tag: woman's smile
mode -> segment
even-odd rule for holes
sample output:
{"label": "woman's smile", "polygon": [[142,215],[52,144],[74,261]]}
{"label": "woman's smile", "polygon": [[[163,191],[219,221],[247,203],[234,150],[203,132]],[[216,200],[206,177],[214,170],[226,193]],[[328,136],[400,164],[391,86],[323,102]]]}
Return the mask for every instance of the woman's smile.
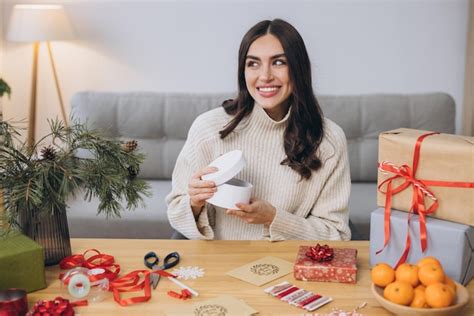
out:
{"label": "woman's smile", "polygon": [[268,85],[267,86],[263,86],[257,87],[257,90],[260,95],[265,98],[270,98],[274,96],[279,92],[280,88],[280,86]]}

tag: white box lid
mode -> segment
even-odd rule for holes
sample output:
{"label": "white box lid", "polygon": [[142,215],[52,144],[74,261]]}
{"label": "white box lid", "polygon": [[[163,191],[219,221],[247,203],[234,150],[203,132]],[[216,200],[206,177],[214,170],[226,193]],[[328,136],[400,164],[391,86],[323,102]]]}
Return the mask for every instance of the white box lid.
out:
{"label": "white box lid", "polygon": [[234,150],[224,154],[213,161],[209,165],[210,167],[214,167],[218,168],[218,171],[210,174],[203,175],[201,179],[209,181],[214,181],[217,186],[222,184],[228,181],[238,174],[246,165],[246,161],[241,150]]}

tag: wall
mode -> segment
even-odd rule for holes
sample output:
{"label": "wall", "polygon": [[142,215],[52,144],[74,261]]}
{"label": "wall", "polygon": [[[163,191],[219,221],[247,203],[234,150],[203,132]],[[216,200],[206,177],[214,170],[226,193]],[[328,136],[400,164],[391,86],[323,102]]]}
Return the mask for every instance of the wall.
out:
{"label": "wall", "polygon": [[[116,91],[145,90],[168,92],[213,92],[234,91],[236,87],[236,59],[238,46],[243,35],[250,26],[263,19],[281,17],[292,23],[300,32],[305,40],[313,65],[316,92],[324,94],[408,93],[442,91],[450,93],[456,100],[458,131],[463,94],[463,83],[467,22],[468,0],[384,0],[244,1],[207,1],[203,0],[187,1],[72,1],[51,1],[64,3],[78,34],[78,40],[71,42],[54,42],[53,49],[65,100],[68,101],[75,92],[86,89]],[[26,118],[29,99],[31,64],[31,45],[5,42],[2,61],[4,76],[9,78],[13,92],[11,102],[5,101],[5,117],[19,119]],[[39,115],[38,133],[45,133],[45,119],[60,114],[45,46],[40,50]],[[19,1],[8,0],[3,2],[3,24],[7,23],[13,4]]]}

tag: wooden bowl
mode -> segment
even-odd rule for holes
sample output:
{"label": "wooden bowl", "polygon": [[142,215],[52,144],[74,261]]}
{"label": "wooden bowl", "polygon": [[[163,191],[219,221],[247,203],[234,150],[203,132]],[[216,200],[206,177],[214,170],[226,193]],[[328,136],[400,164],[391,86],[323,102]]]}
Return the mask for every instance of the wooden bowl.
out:
{"label": "wooden bowl", "polygon": [[372,283],[371,288],[373,294],[378,303],[386,309],[391,312],[395,314],[404,315],[443,316],[454,315],[459,315],[462,309],[466,306],[469,301],[469,293],[467,289],[459,283],[455,282],[457,288],[456,291],[456,297],[455,304],[451,306],[443,308],[415,308],[407,306],[396,304],[384,298],[383,293],[384,289],[379,287]]}

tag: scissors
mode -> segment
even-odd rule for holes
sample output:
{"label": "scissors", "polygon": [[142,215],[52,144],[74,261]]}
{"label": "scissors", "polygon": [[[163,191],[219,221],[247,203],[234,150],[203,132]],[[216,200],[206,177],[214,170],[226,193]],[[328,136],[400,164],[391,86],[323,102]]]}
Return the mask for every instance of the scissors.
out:
{"label": "scissors", "polygon": [[[180,260],[180,256],[178,252],[174,252],[170,253],[165,257],[161,266],[159,264],[160,259],[155,252],[151,251],[144,256],[144,262],[145,266],[154,271],[159,270],[165,270],[173,267],[177,265]],[[154,290],[157,286],[160,279],[160,274],[151,274],[151,281]]]}

